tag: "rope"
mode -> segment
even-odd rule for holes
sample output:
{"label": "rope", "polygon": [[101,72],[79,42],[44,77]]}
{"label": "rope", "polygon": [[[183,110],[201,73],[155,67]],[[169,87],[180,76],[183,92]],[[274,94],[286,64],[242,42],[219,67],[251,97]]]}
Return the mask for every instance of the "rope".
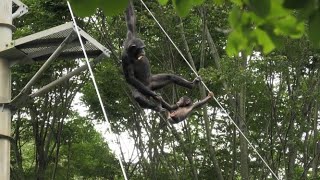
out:
{"label": "rope", "polygon": [[[81,38],[78,27],[76,23],[72,9],[70,4],[68,0],[67,2],[68,6],[75,28],[76,31],[82,48],[84,56],[85,56],[86,62],[91,75],[91,78],[93,82],[96,92],[97,95],[100,103],[103,114],[107,124],[107,131],[111,134],[112,134],[111,127],[110,123],[109,123],[108,119],[104,106],[102,99],[100,95],[100,93],[97,85],[96,82],[93,71],[92,70],[85,48],[83,44],[82,38]],[[121,167],[122,172],[125,180],[127,180],[127,178],[125,170],[119,154],[117,153],[116,152],[118,160]]]}
{"label": "rope", "polygon": [[[259,157],[267,167],[276,179],[279,180],[278,176],[275,173],[264,159],[257,150],[248,139],[238,126],[230,116],[225,109],[216,98],[216,97],[213,96],[214,99],[222,110],[227,116],[237,129],[239,132],[245,139],[248,143],[249,145]],[[197,76],[199,76],[197,72],[196,72],[188,61],[177,46],[170,37],[159,22],[158,21],[150,10],[146,5],[143,0],[140,0],[140,1],[147,10],[149,13],[153,18],[163,32],[179,53],[190,68],[195,74]],[[201,82],[207,91],[211,92],[210,90],[202,80]]]}

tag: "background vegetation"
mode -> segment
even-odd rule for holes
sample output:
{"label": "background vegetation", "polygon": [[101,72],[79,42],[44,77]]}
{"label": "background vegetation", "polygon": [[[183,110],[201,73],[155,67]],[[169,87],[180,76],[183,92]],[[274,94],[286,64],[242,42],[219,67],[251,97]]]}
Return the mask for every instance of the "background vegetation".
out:
{"label": "background vegetation", "polygon": [[[227,110],[232,118],[280,179],[319,179],[319,155],[320,151],[319,136],[319,76],[320,56],[318,46],[319,40],[317,32],[319,8],[318,0],[309,0],[302,4],[297,1],[247,0],[234,0],[216,3],[210,1],[200,2],[195,6],[186,6],[188,1],[161,2],[164,6],[160,6],[158,1],[145,2],[183,52],[191,64],[201,75],[204,81]],[[121,7],[116,6],[114,16],[106,16],[106,9],[89,12],[91,7],[87,6],[88,12],[83,12],[90,17],[77,19],[80,26],[87,32],[112,51],[112,55],[95,68],[95,74],[114,133],[127,132],[133,140],[138,157],[124,161],[128,179],[275,179],[265,165],[214,101],[195,113],[187,120],[175,126],[170,126],[156,113],[143,111],[134,101],[123,78],[120,62],[121,47],[126,35],[126,27]],[[17,179],[122,179],[120,167],[103,136],[94,129],[94,120],[104,120],[93,86],[86,72],[57,87],[42,97],[28,100],[25,107],[16,111],[13,117],[12,169],[11,178]],[[167,72],[178,74],[192,80],[194,75],[142,5],[136,0],[135,5],[139,36],[144,39],[147,46],[146,50],[154,73]],[[71,20],[65,0],[22,0],[29,8],[29,13],[13,22],[18,29],[13,36],[17,38],[64,23]],[[79,66],[79,61],[61,61],[57,60],[33,88],[37,89]],[[12,68],[13,97],[33,75],[43,62],[39,62],[29,65],[17,65]],[[173,104],[180,96],[187,95],[195,99],[200,99],[206,95],[203,87],[190,91],[175,86],[171,86],[159,92],[165,99]],[[71,105],[78,91],[84,94],[82,100],[90,109],[88,116],[82,117],[76,112],[72,111]],[[83,0],[78,3],[81,13],[81,2],[87,2]]]}

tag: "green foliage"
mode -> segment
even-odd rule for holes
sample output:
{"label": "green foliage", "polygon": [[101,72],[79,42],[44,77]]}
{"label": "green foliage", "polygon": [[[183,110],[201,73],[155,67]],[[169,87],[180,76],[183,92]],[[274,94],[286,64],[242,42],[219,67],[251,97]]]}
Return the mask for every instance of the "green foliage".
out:
{"label": "green foliage", "polygon": [[[230,13],[229,23],[233,30],[233,32],[229,35],[227,47],[226,49],[229,56],[237,56],[239,52],[243,51],[247,54],[251,54],[255,47],[261,47],[263,52],[267,55],[269,53],[277,47],[280,47],[279,37],[288,36],[292,38],[300,38],[304,33],[304,21],[309,20],[309,30],[308,32],[310,39],[316,47],[320,47],[320,27],[319,23],[320,17],[319,9],[315,9],[316,0],[308,0],[304,1],[294,0],[277,1],[269,0],[230,0],[234,5],[234,7]],[[127,0],[122,0],[116,3],[107,2],[99,0],[88,1],[86,0],[72,0],[76,11],[81,16],[88,16],[94,12],[96,7],[101,7],[107,15],[113,15],[118,14],[123,11],[127,4]],[[174,7],[179,16],[187,16],[193,6],[203,4],[204,0],[172,0],[173,7]],[[301,19],[294,15],[292,10],[296,10],[303,15]],[[169,1],[167,0],[158,0],[161,5],[166,5]],[[220,4],[224,1],[221,0],[214,0],[215,3]]]}
{"label": "green foliage", "polygon": [[162,5],[166,5],[167,4],[169,0],[158,0],[158,2]]}
{"label": "green foliage", "polygon": [[266,18],[270,13],[271,7],[271,3],[270,1],[272,0],[249,0],[248,3],[249,8],[258,16],[263,17],[261,18]]}
{"label": "green foliage", "polygon": [[[115,65],[110,59],[106,59],[106,60],[97,67],[96,67],[94,72],[96,77],[96,79],[101,95],[103,102],[105,106],[108,111],[108,117],[114,127],[120,131],[124,124],[128,120],[126,119],[134,110],[132,104],[126,91],[127,86],[122,76],[121,72],[118,71],[120,67]],[[83,96],[82,100],[89,106],[90,111],[95,118],[101,119],[105,119],[101,113],[101,107],[97,97],[95,89],[92,82],[88,81],[82,90]]]}
{"label": "green foliage", "polygon": [[[102,178],[109,179],[113,179],[118,176],[121,176],[120,168],[118,168],[118,161],[112,153],[107,144],[99,132],[96,131],[94,125],[86,120],[88,119],[81,117],[75,116],[65,124],[61,139],[60,152],[59,157],[54,157],[59,159],[58,168],[56,174],[56,179],[64,179],[80,177],[87,179],[97,179]],[[36,175],[34,170],[35,152],[33,138],[24,138],[26,132],[22,132],[22,141],[24,145],[21,148],[23,160],[23,169],[25,169],[24,177],[28,179],[35,179]],[[45,179],[49,179],[53,174],[54,161],[49,161],[45,177]],[[29,125],[24,123],[23,127],[27,127]],[[56,153],[54,150],[52,155]]]}
{"label": "green foliage", "polygon": [[[98,0],[89,0],[91,1],[85,0],[71,0],[70,2],[73,9],[77,14],[78,16],[82,17],[89,16],[95,12],[96,10],[96,9],[100,3],[100,1]],[[115,4],[114,2],[113,4]]]}
{"label": "green foliage", "polygon": [[223,4],[225,0],[213,0],[213,2],[219,5],[222,5]]}
{"label": "green foliage", "polygon": [[300,1],[302,0],[284,0],[283,6],[289,9],[301,9],[306,7],[309,2],[310,4],[310,1],[308,0]]}
{"label": "green foliage", "polygon": [[114,1],[110,0],[71,0],[70,3],[71,1],[72,6],[77,14],[78,15],[82,17],[89,16],[95,12],[97,8],[101,8],[103,10],[106,15],[111,16],[116,15],[124,11],[128,4],[128,0],[117,0],[116,4]]}
{"label": "green foliage", "polygon": [[107,144],[104,140],[100,133],[96,131],[94,125],[86,120],[88,119],[80,117],[76,117],[68,122],[65,127],[65,131],[63,133],[63,144],[61,152],[62,160],[63,167],[69,167],[70,170],[73,177],[79,176],[85,178],[103,178],[112,179],[118,175],[122,175],[120,169],[118,165],[118,161],[112,153]]}
{"label": "green foliage", "polygon": [[[288,179],[308,179],[300,177],[305,167],[310,166],[307,172],[308,178],[319,179],[319,175],[310,173],[313,163],[312,159],[316,150],[319,130],[312,125],[317,124],[320,97],[319,82],[320,54],[310,45],[310,34],[316,33],[316,19],[306,26],[311,33],[298,40],[289,39],[299,37],[305,22],[297,11],[282,7],[282,2],[274,4],[273,1],[263,1],[270,4],[270,9],[259,13],[257,9],[263,8],[256,1],[244,0],[233,0],[217,7],[212,1],[202,4],[206,17],[202,17],[198,11],[190,11],[188,18],[183,19],[185,36],[196,67],[204,81],[236,122],[244,120],[245,124],[241,128],[247,129],[248,138],[271,166]],[[157,114],[149,111],[145,114],[140,113],[131,100],[127,85],[123,78],[120,65],[112,62],[119,60],[122,43],[125,37],[125,23],[122,16],[106,17],[98,11],[92,19],[79,22],[85,24],[86,31],[111,49],[115,55],[106,59],[93,69],[109,119],[115,130],[127,132],[129,136],[135,140],[135,150],[140,154],[131,161],[126,161],[125,166],[131,179],[193,179],[192,169],[196,171],[199,179],[212,179],[217,175],[213,160],[220,166],[224,179],[243,179],[240,173],[241,161],[239,157],[243,154],[239,148],[239,134],[221,109],[212,100],[207,104],[208,118],[206,123],[204,114],[199,108],[185,121],[174,126],[177,130],[178,138]],[[122,176],[118,163],[100,134],[95,129],[89,119],[71,115],[64,121],[56,179],[85,179],[116,179]],[[172,47],[149,15],[141,7],[136,6],[139,36],[146,42],[146,52],[151,64],[153,73],[168,72],[178,74],[191,80],[194,76],[179,55]],[[58,102],[62,95],[50,93],[47,100],[57,101],[48,105],[39,99],[22,114],[29,114],[28,110],[37,108],[39,121],[26,119],[14,134],[15,138],[20,133],[19,149],[22,153],[24,179],[36,179],[35,163],[38,154],[34,147],[42,141],[33,142],[37,123],[41,123],[47,115],[51,121],[67,109]],[[27,0],[28,4],[34,12],[18,22],[17,37],[32,33],[63,22],[70,17],[63,0]],[[149,1],[148,5],[163,24],[170,35],[185,54],[181,33],[176,25],[179,22],[171,5],[159,8],[158,3]],[[41,66],[40,64],[14,66],[12,72],[14,89],[13,94],[17,94],[21,88]],[[269,179],[270,174],[254,152],[249,147],[249,179]],[[82,90],[84,94],[83,99],[96,119],[102,119],[101,110],[92,84],[89,80]],[[66,71],[65,67],[72,69],[77,65],[72,61],[54,64],[34,88],[39,88]],[[170,102],[186,94],[193,99],[200,99],[198,89],[192,90],[169,86],[159,92]],[[211,52],[206,35],[203,39],[203,18],[205,21],[218,51]],[[52,178],[56,150],[53,148],[52,155],[48,156],[46,179]],[[247,54],[254,52],[250,58],[226,57],[226,51],[231,56],[239,56],[238,49]],[[48,131],[46,137],[53,135],[48,147],[54,147],[56,140],[56,131]],[[239,118],[240,95],[243,97],[245,114]],[[41,125],[49,130],[57,128],[49,121]],[[215,28],[228,29],[232,30],[228,36]],[[15,163],[20,158],[14,157],[11,166],[16,169]],[[209,147],[214,147],[214,155],[209,152]],[[211,128],[211,133],[206,134],[206,128]],[[16,117],[12,127],[17,128]],[[206,44],[202,53],[201,49],[202,43]],[[309,7],[307,3],[299,11]],[[202,57],[206,61],[200,66]],[[70,87],[65,85],[58,90]],[[125,153],[128,147],[122,147]],[[277,46],[277,51],[270,52]],[[216,66],[216,60],[221,66]]]}
{"label": "green foliage", "polygon": [[182,16],[186,16],[189,12],[193,4],[193,0],[172,0],[173,2],[174,7],[179,15]]}
{"label": "green foliage", "polygon": [[253,32],[253,33],[257,39],[258,44],[262,46],[263,48],[263,52],[266,54],[270,53],[275,47],[275,45],[272,40],[265,31],[262,30],[258,28],[256,28]]}
{"label": "green foliage", "polygon": [[[283,8],[280,2],[267,0],[261,1],[257,1],[253,0],[251,1],[237,2],[237,6],[234,7],[229,16],[229,21],[230,25],[233,29],[233,32],[228,36],[227,53],[230,56],[236,56],[238,52],[243,51],[247,54],[251,54],[254,47],[262,47],[264,53],[269,53],[278,45],[277,40],[280,37],[284,36],[288,36],[292,38],[299,38],[303,35],[304,31],[304,22],[298,21],[291,11],[289,11]],[[243,6],[248,6],[249,11],[242,9]]]}
{"label": "green foliage", "polygon": [[320,47],[320,34],[319,36],[320,28],[320,11],[318,12],[317,12],[311,15],[309,21],[309,27],[308,32],[310,40],[318,47]]}
{"label": "green foliage", "polygon": [[14,24],[17,28],[17,31],[14,32],[14,39],[47,29],[48,28],[59,25],[71,20],[71,16],[68,10],[67,5],[65,0],[26,0],[22,1],[28,6],[28,13],[22,17],[23,21],[19,18],[14,20]]}
{"label": "green foliage", "polygon": [[203,80],[211,91],[214,92],[215,95],[223,94],[223,92],[221,88],[222,86],[222,78],[220,73],[213,67],[208,67],[199,70],[199,74],[202,78]]}

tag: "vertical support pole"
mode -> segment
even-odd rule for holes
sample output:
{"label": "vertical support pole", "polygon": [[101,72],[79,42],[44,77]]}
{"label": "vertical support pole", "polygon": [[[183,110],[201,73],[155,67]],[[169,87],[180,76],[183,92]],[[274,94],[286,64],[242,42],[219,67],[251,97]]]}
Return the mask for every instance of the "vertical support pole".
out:
{"label": "vertical support pole", "polygon": [[[8,106],[4,106],[5,103],[9,103],[11,99],[11,77],[10,68],[8,60],[0,57],[0,134],[7,136],[11,136],[11,111]],[[0,0],[0,36],[1,34],[0,43],[0,51],[3,51],[6,47],[12,40],[12,0]],[[7,139],[0,139],[0,180],[10,180],[10,141]]]}

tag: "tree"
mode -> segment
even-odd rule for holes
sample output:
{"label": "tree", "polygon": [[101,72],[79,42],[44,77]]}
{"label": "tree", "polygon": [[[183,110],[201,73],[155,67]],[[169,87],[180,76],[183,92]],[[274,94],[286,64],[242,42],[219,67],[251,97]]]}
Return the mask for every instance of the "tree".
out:
{"label": "tree", "polygon": [[61,175],[59,179],[66,179],[78,177],[86,178],[92,178],[94,179],[99,178],[114,179],[121,176],[121,170],[118,161],[115,157],[109,148],[105,140],[100,133],[96,131],[94,125],[85,118],[75,116],[71,121],[67,122],[63,132],[63,138],[62,142],[61,155],[60,157],[62,166],[59,169],[57,173]]}
{"label": "tree", "polygon": [[[170,5],[158,7],[158,2],[148,1],[147,4],[187,58],[222,105],[276,174],[287,179],[319,179],[319,129],[318,125],[319,99],[319,53],[306,35],[299,39],[282,36],[277,41],[281,46],[268,54],[263,53],[266,47],[251,48],[249,41],[244,41],[253,54],[245,49],[233,56],[229,56],[226,50],[230,25],[228,21],[233,21],[231,35],[235,30],[245,34],[235,35],[257,42],[268,42],[263,32],[266,24],[273,26],[284,25],[284,32],[296,34],[302,21],[295,10],[293,16],[291,11],[283,8],[284,4],[278,3],[277,9],[283,13],[291,13],[287,18],[296,20],[285,22],[270,22],[261,17],[265,10],[258,12],[250,6],[253,1],[232,1],[219,6],[210,2],[204,3],[190,11],[188,18],[181,18],[175,15],[175,11]],[[260,179],[270,179],[273,175],[257,155],[247,144],[229,119],[214,101],[208,103],[206,109],[196,111],[186,121],[174,126],[168,125],[160,115],[151,111],[144,111],[134,102],[122,77],[119,61],[122,43],[126,34],[125,23],[122,16],[106,16],[99,10],[91,17],[81,22],[85,30],[89,32],[112,51],[112,55],[94,70],[113,130],[117,133],[126,132],[134,141],[137,155],[124,163],[129,179]],[[85,119],[66,111],[67,106],[58,101],[62,91],[66,95],[71,95],[75,88],[80,87],[87,77],[82,75],[78,80],[63,87],[59,87],[37,101],[18,112],[15,125],[14,161],[18,163],[14,167],[14,172],[21,172],[27,179],[36,177],[34,160],[38,154],[33,151],[38,141],[33,140],[36,127],[51,125],[47,132],[52,137],[50,141],[41,141],[49,144],[51,153],[47,156],[44,173],[45,178],[115,178],[119,177],[119,166],[106,145],[87,120],[102,120],[102,114],[91,83],[85,84],[82,90],[84,94],[83,100],[89,106],[90,117]],[[136,4],[139,36],[145,40],[147,54],[151,64],[153,73],[172,72],[192,80],[194,76],[181,57],[171,45],[144,8]],[[189,91],[171,85],[160,92],[167,101],[173,103],[184,94],[194,99],[201,99],[201,95],[205,95],[202,89]],[[23,66],[14,71],[15,90],[19,88],[29,79],[36,66]],[[39,83],[46,84],[50,78],[56,78],[56,71],[50,70]],[[58,63],[54,67],[62,72],[74,68],[74,64],[63,65]],[[34,21],[40,24],[45,18],[28,18],[27,23]],[[30,33],[38,27],[31,25],[22,29]],[[51,10],[53,1],[44,0],[39,2],[49,4]],[[32,122],[30,116],[25,116],[26,112],[34,112]],[[67,114],[65,118],[58,118],[53,124],[52,117],[61,117]],[[235,45],[243,46],[241,39]],[[53,100],[47,104],[45,98]],[[96,149],[103,153],[96,155]],[[56,134],[61,134],[57,142]],[[54,21],[58,16],[49,20]],[[126,146],[120,148],[125,151]],[[261,21],[262,24],[253,24]],[[293,24],[298,25],[292,29]]]}
{"label": "tree", "polygon": [[[320,31],[320,27],[317,23],[320,19],[319,7],[317,6],[318,0],[307,0],[302,2],[295,0],[279,0],[281,1],[267,0],[258,1],[250,0],[230,0],[225,3],[231,3],[233,7],[229,14],[229,25],[232,30],[228,37],[227,46],[226,50],[229,56],[237,55],[239,51],[244,51],[248,54],[252,54],[253,50],[261,49],[266,54],[271,52],[276,47],[281,47],[281,40],[283,37],[298,38],[302,37],[305,31],[305,21],[308,25],[308,34],[315,47],[320,47],[320,35],[317,33]],[[128,0],[117,1],[117,3],[101,1],[102,0],[84,1],[71,0],[71,2],[74,6],[77,13],[81,16],[90,16],[95,12],[96,8],[100,8],[108,15],[113,15],[121,13],[125,8],[127,6]],[[180,16],[186,16],[190,11],[193,6],[201,5],[205,2],[202,0],[186,0],[182,1],[178,0],[172,0],[173,7]],[[168,4],[169,0],[158,0],[160,4],[164,5]],[[221,5],[225,0],[213,0],[217,5]]]}

